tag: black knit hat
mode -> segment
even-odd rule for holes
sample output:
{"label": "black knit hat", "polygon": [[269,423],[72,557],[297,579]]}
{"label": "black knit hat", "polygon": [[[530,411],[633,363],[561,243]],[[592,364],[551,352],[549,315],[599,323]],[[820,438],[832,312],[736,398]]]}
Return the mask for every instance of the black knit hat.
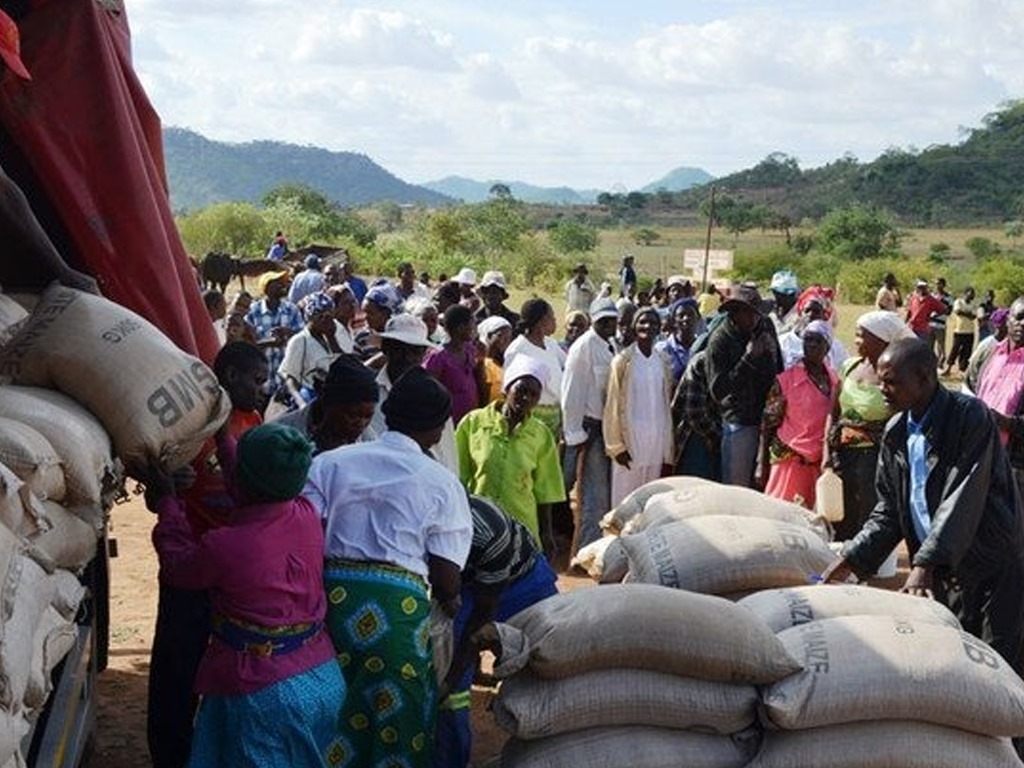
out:
{"label": "black knit hat", "polygon": [[421,367],[411,368],[395,382],[389,395],[382,405],[387,428],[408,434],[433,430],[442,425],[451,415],[451,397],[447,389]]}
{"label": "black knit hat", "polygon": [[374,372],[352,355],[343,354],[330,365],[320,397],[324,405],[339,405],[368,402],[377,403],[379,396],[379,390]]}

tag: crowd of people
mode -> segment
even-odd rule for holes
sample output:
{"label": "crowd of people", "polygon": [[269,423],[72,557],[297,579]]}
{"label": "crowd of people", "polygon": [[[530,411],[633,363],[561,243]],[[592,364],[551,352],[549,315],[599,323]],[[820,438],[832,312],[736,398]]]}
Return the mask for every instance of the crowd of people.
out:
{"label": "crowd of people", "polygon": [[[601,536],[600,518],[635,489],[659,476],[686,474],[748,487],[814,509],[817,478],[829,468],[843,479],[842,557],[823,579],[868,576],[902,539],[913,566],[904,590],[945,600],[1019,671],[1024,640],[1024,536],[1020,492],[1024,468],[1024,296],[1004,310],[966,290],[956,298],[919,280],[905,303],[892,274],[878,291],[877,308],[858,317],[853,355],[836,339],[837,297],[828,286],[803,286],[789,269],[774,274],[764,300],[756,284],[740,283],[723,290],[673,274],[642,291],[632,256],[624,257],[617,286],[593,283],[582,263],[565,284],[564,338],[552,303],[534,296],[514,310],[504,274],[467,269],[434,285],[404,262],[391,279],[358,280],[349,263],[327,264],[310,255],[295,275],[284,269],[261,277],[258,296],[207,296],[207,306],[225,341],[215,369],[234,406],[233,416],[189,472],[169,477],[154,468],[147,499],[160,516],[154,537],[161,562],[161,594],[150,690],[150,744],[155,766],[234,764],[466,766],[470,757],[469,686],[477,665],[476,630],[555,593],[555,568]],[[938,383],[955,365],[963,379],[964,394]],[[559,521],[570,523],[571,544],[558,536]]]}

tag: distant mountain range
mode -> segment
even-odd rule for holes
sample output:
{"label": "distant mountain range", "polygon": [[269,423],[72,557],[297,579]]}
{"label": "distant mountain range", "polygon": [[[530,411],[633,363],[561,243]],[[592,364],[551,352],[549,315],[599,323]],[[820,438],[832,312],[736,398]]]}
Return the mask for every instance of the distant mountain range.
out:
{"label": "distant mountain range", "polygon": [[459,176],[449,176],[439,180],[426,182],[421,186],[465,203],[476,203],[486,201],[490,196],[490,190],[496,184],[506,184],[515,199],[530,203],[578,205],[593,203],[601,190],[576,190],[569,187],[542,187],[519,181],[508,182],[496,180],[480,181]]}
{"label": "distant mountain range", "polygon": [[217,202],[240,201],[258,202],[266,192],[283,183],[292,182],[308,185],[342,206],[357,206],[383,201],[436,206],[454,203],[452,199],[431,190],[402,181],[364,155],[350,152],[333,152],[325,149],[270,141],[258,141],[236,144],[213,141],[189,130],[171,127],[164,130],[164,150],[172,207],[176,211],[195,210]]}
{"label": "distant mountain range", "polygon": [[[382,201],[437,206],[457,202],[475,203],[487,200],[494,183],[506,184],[515,198],[530,203],[573,205],[593,204],[603,190],[537,186],[519,181],[478,181],[456,175],[419,185],[410,184],[398,178],[364,155],[271,141],[255,141],[237,144],[214,141],[187,129],[169,127],[164,129],[164,151],[172,206],[175,211],[192,211],[218,202],[233,201],[259,202],[265,193],[284,182],[300,183],[310,186],[342,206],[360,206]],[[640,190],[652,192],[662,189],[677,192],[711,181],[713,177],[701,169],[684,167],[676,169]]]}
{"label": "distant mountain range", "polygon": [[663,190],[674,192],[684,191],[694,187],[703,185],[713,181],[715,177],[700,168],[680,167],[671,171],[662,178],[643,187],[639,191],[647,193],[653,193]]}
{"label": "distant mountain range", "polygon": [[[594,189],[575,189],[568,187],[542,187],[519,181],[508,182],[497,180],[479,181],[459,176],[449,176],[439,180],[426,182],[422,186],[444,195],[468,203],[482,202],[489,198],[492,187],[496,184],[506,184],[514,197],[528,203],[574,205],[593,204],[604,190]],[[704,170],[697,168],[681,167],[670,172],[660,180],[648,184],[639,191],[654,192],[664,189],[674,192],[680,192],[708,182],[714,178]]]}

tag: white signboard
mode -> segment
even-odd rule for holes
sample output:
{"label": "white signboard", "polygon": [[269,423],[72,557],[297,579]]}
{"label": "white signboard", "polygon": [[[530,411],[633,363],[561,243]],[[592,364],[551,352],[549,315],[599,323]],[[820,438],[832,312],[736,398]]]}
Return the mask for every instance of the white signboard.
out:
{"label": "white signboard", "polygon": [[[716,274],[733,268],[733,250],[709,250],[707,254],[707,280],[715,280]],[[684,268],[689,270],[698,281],[702,280],[704,275],[705,251],[701,249],[685,249],[683,257]]]}

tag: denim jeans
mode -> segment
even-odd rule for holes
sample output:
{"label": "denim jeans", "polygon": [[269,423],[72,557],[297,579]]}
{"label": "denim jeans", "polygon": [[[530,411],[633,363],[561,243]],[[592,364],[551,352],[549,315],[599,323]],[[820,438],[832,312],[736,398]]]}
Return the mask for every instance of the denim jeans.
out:
{"label": "denim jeans", "polygon": [[747,487],[752,487],[760,437],[760,425],[745,425],[723,422],[721,442],[721,465],[722,483]]}
{"label": "denim jeans", "polygon": [[[563,463],[563,472],[567,493],[579,479],[580,495],[571,554],[575,555],[578,549],[601,538],[600,520],[610,509],[611,462],[605,451],[601,422],[595,419],[585,418],[583,424],[588,436],[584,443],[566,447]],[[581,452],[583,456],[578,477],[576,473]]]}

